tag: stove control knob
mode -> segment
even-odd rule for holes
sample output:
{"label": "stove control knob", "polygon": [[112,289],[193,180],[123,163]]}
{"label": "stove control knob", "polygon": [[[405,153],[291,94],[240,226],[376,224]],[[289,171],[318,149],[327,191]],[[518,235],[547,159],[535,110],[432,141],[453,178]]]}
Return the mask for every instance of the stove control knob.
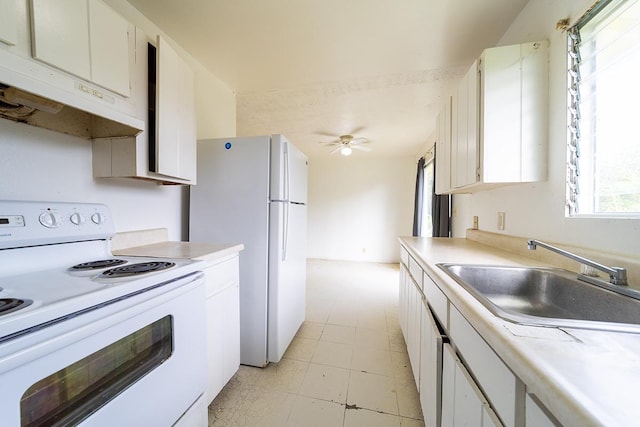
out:
{"label": "stove control knob", "polygon": [[44,212],[39,216],[39,220],[42,225],[48,228],[57,228],[60,224],[61,221],[59,216],[56,214],[52,212]]}
{"label": "stove control knob", "polygon": [[103,214],[97,212],[97,213],[92,214],[91,218],[92,222],[98,225],[99,225],[105,222],[105,218]]}
{"label": "stove control knob", "polygon": [[85,217],[79,213],[75,212],[77,213],[73,213],[70,217],[70,221],[74,224],[76,225],[80,225],[84,224],[85,220]]}

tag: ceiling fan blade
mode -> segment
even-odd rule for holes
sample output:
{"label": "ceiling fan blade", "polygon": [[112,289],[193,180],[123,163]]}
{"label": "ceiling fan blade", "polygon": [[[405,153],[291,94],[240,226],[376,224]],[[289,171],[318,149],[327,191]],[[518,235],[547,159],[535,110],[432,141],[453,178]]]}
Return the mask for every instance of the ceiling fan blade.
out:
{"label": "ceiling fan blade", "polygon": [[340,145],[343,143],[338,139],[331,141],[318,141],[319,144],[330,145]]}
{"label": "ceiling fan blade", "polygon": [[341,146],[342,145],[338,146],[334,148],[328,153],[333,154],[334,154],[340,151],[343,147]]}
{"label": "ceiling fan blade", "polygon": [[369,152],[373,150],[371,148],[360,145],[352,145],[352,148],[355,149],[362,151]]}
{"label": "ceiling fan blade", "polygon": [[351,131],[350,134],[353,135],[360,133],[367,128],[363,126],[359,126]]}
{"label": "ceiling fan blade", "polygon": [[327,132],[321,131],[318,131],[314,132],[315,135],[328,137],[333,138],[337,138],[337,135],[334,133]]}
{"label": "ceiling fan blade", "polygon": [[370,142],[369,141],[367,138],[361,137],[357,137],[359,138],[355,138],[350,141],[350,144],[358,144]]}

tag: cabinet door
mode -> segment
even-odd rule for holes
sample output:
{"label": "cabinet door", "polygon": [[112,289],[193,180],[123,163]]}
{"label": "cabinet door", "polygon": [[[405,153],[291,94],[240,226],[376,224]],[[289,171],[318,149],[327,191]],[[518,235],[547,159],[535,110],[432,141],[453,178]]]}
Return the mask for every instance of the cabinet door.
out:
{"label": "cabinet door", "polygon": [[158,36],[157,41],[156,121],[156,138],[155,145],[156,163],[154,172],[173,177],[189,180],[191,184],[195,184],[196,176],[196,144],[195,121],[194,76],[192,71],[188,65],[162,37]]}
{"label": "cabinet door", "polygon": [[561,424],[554,420],[552,416],[547,414],[545,410],[538,404],[533,396],[527,393],[525,401],[525,423],[526,427],[557,427]]}
{"label": "cabinet door", "polygon": [[18,15],[17,0],[0,0],[0,9],[2,12],[0,15],[0,41],[11,46],[16,45],[18,38]]}
{"label": "cabinet door", "polygon": [[451,345],[443,344],[442,403],[442,427],[464,426],[469,427],[478,427],[503,426],[493,412],[480,390],[466,368],[457,357]]}
{"label": "cabinet door", "polygon": [[31,0],[33,44],[32,42],[33,56],[37,59],[89,81],[91,80],[90,52],[89,40],[89,28],[87,20],[88,12],[87,0]]}
{"label": "cabinet door", "polygon": [[206,391],[207,405],[211,402],[236,372],[240,364],[239,269],[238,258],[237,256],[204,269],[206,281],[207,338],[207,384]]}
{"label": "cabinet door", "polygon": [[451,186],[451,110],[452,106],[450,95],[446,100],[445,104],[439,114],[437,120],[437,132],[435,170],[435,190],[436,194],[442,194],[450,190]]}
{"label": "cabinet door", "polygon": [[440,425],[441,411],[441,391],[442,385],[440,372],[442,371],[442,347],[443,343],[441,335],[434,318],[428,306],[425,301],[422,311],[421,338],[420,367],[420,387],[419,387],[421,407],[423,414],[426,427],[434,427]]}
{"label": "cabinet door", "polygon": [[477,61],[475,61],[462,79],[458,86],[454,104],[456,110],[455,121],[452,125],[455,129],[455,139],[452,138],[452,186],[456,188],[475,183],[477,174],[478,132],[478,88]]}
{"label": "cabinet door", "polygon": [[127,97],[130,95],[129,34],[128,29],[129,25],[127,21],[100,0],[89,0],[89,9],[90,47],[91,63],[91,81]]}

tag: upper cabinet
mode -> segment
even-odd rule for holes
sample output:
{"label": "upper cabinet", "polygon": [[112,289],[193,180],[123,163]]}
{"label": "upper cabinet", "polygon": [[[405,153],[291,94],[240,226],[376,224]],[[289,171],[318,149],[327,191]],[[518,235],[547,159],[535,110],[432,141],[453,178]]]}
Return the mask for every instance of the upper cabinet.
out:
{"label": "upper cabinet", "polygon": [[135,89],[147,102],[139,106],[138,115],[146,118],[147,129],[136,137],[122,138],[101,138],[93,141],[93,173],[96,178],[116,177],[139,178],[165,184],[182,184],[193,185],[196,181],[196,138],[194,76],[192,70],[170,45],[161,36],[151,40],[141,29],[135,28],[136,65],[133,80],[137,82],[145,82]]}
{"label": "upper cabinet", "polygon": [[155,151],[155,165],[150,165],[151,170],[162,175],[188,180],[193,184],[196,178],[196,132],[195,115],[194,76],[190,67],[165,40],[158,36],[156,49],[155,110],[155,141],[150,141],[150,150]]}
{"label": "upper cabinet", "polygon": [[18,11],[16,0],[0,0],[0,9],[2,12],[0,15],[0,42],[10,46],[16,45],[18,38],[18,21],[17,17]]}
{"label": "upper cabinet", "polygon": [[[130,58],[129,23],[123,18],[100,0],[60,0],[53,2],[49,0],[31,0],[32,12],[33,56],[37,59],[69,73],[113,91],[125,97],[130,96]],[[100,98],[100,93],[94,94]]]}
{"label": "upper cabinet", "polygon": [[435,154],[435,190],[438,195],[446,192],[451,188],[451,177],[450,173],[451,159],[451,119],[452,97],[448,96],[445,101],[444,107],[437,117],[437,138]]}
{"label": "upper cabinet", "polygon": [[[517,183],[541,181],[546,179],[547,104],[548,82],[547,42],[531,42],[517,45],[498,47],[485,50],[464,76],[451,98],[451,105],[445,105],[441,113],[444,117],[438,123],[446,129],[438,129],[439,139],[436,151],[450,152],[449,168],[436,167],[436,193],[463,193]],[[450,117],[450,125],[446,121],[446,116]],[[448,131],[452,137],[447,140]]]}

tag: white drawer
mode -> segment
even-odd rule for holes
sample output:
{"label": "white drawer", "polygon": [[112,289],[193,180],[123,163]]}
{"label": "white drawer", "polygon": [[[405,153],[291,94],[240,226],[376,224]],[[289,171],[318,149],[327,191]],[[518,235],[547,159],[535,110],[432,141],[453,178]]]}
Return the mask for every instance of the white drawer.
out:
{"label": "white drawer", "polygon": [[516,422],[517,390],[517,379],[514,375],[481,337],[458,311],[454,306],[450,306],[450,337],[470,370],[488,399],[491,405],[506,426],[514,426]]}
{"label": "white drawer", "polygon": [[423,287],[422,281],[423,279],[423,271],[419,264],[411,257],[409,257],[409,270],[410,274],[414,280],[420,290],[422,291]]}
{"label": "white drawer", "polygon": [[423,292],[427,301],[434,312],[440,323],[447,332],[449,329],[449,306],[448,299],[431,278],[424,272],[423,283]]}
{"label": "white drawer", "polygon": [[230,286],[237,284],[239,280],[239,257],[235,254],[234,256],[214,261],[208,264],[204,270],[206,281],[205,286],[207,298],[225,289]]}

